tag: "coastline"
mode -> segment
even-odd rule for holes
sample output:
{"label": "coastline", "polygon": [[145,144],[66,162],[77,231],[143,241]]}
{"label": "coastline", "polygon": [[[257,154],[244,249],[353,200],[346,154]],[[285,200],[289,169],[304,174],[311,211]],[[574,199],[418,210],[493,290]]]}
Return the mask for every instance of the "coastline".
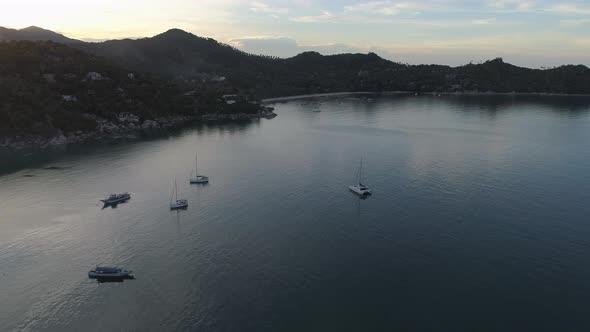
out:
{"label": "coastline", "polygon": [[[23,134],[10,137],[0,137],[0,150],[16,150],[34,147],[45,148],[55,146],[103,140],[136,139],[143,133],[149,133],[159,130],[183,127],[189,123],[226,120],[242,120],[262,118],[271,119],[277,116],[273,111],[272,107],[262,107],[258,113],[207,113],[201,115],[160,117],[153,120],[145,120],[142,124],[130,122],[115,122],[90,116],[97,122],[97,129],[90,131],[79,131],[66,135],[60,131],[51,136],[44,136],[32,134]],[[458,92],[423,92],[401,91],[383,91],[379,92],[361,91],[352,91],[348,92],[339,92],[298,95],[268,98],[261,100],[261,106],[275,103],[302,99],[328,97],[363,95],[367,96],[374,95],[404,95],[451,96],[532,96],[585,97],[590,98],[590,94],[539,93],[495,92],[480,92],[476,91]]]}
{"label": "coastline", "polygon": [[530,93],[510,92],[484,92],[474,91],[452,92],[438,92],[432,91],[426,92],[404,91],[383,91],[379,92],[357,91],[353,91],[349,92],[340,92],[328,93],[310,94],[289,96],[268,98],[262,100],[262,104],[271,104],[277,102],[320,97],[329,97],[353,95],[431,95],[435,96],[439,95],[452,96],[526,96],[550,96],[573,97],[590,97],[590,94],[577,94],[555,93],[550,93],[534,92]]}
{"label": "coastline", "polygon": [[369,92],[358,91],[354,92],[339,92],[327,93],[313,94],[297,95],[289,96],[277,97],[262,99],[263,104],[285,101],[293,100],[310,98],[319,97],[331,97],[335,96],[358,95],[371,95],[378,94],[375,92]]}
{"label": "coastline", "polygon": [[54,135],[46,136],[25,133],[8,137],[0,137],[0,150],[17,150],[35,147],[42,148],[54,147],[56,146],[104,140],[137,139],[143,134],[148,134],[157,132],[163,130],[181,128],[193,123],[202,122],[208,122],[229,120],[231,121],[257,119],[272,119],[277,116],[270,107],[264,107],[257,113],[235,113],[231,114],[223,113],[210,113],[199,115],[180,115],[161,117],[151,120],[146,120],[140,124],[136,121],[124,121],[114,122],[88,115],[97,122],[97,129],[90,131],[84,131],[80,130],[73,133],[66,134],[58,130]]}
{"label": "coastline", "polygon": [[529,93],[513,92],[474,92],[468,91],[466,92],[423,92],[418,94],[423,95],[465,95],[484,96],[488,95],[493,96],[549,96],[572,97],[590,97],[590,94],[577,94],[555,93],[551,93],[533,92]]}

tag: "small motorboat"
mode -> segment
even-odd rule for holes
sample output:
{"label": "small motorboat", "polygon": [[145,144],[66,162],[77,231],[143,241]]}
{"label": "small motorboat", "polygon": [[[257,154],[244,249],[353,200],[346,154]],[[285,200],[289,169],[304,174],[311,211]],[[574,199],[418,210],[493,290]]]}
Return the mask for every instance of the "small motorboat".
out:
{"label": "small motorboat", "polygon": [[116,204],[128,201],[131,197],[130,193],[126,192],[122,193],[114,194],[112,194],[107,197],[106,198],[101,200],[105,205],[109,205]]}
{"label": "small motorboat", "polygon": [[89,271],[88,274],[89,278],[94,279],[133,279],[132,270],[125,270],[117,267],[97,266],[96,265],[95,269]]}

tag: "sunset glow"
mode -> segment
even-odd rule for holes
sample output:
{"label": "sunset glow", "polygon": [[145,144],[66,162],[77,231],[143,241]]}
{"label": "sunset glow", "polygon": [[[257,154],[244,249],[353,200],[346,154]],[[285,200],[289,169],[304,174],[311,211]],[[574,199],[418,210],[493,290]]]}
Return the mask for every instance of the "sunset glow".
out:
{"label": "sunset glow", "polygon": [[503,56],[508,62],[531,67],[550,66],[567,63],[589,65],[590,41],[587,32],[590,27],[590,4],[585,1],[556,1],[496,0],[485,1],[437,0],[403,1],[327,1],[323,0],[265,1],[221,0],[172,0],[88,1],[58,0],[54,1],[24,0],[20,1],[3,1],[0,16],[1,26],[13,28],[21,28],[33,25],[60,32],[72,38],[91,40],[146,37],[160,33],[174,27],[231,44],[250,52],[289,57],[306,50],[317,50],[323,53],[360,52],[374,51],[385,57],[396,61],[414,63],[438,63],[455,65]]}

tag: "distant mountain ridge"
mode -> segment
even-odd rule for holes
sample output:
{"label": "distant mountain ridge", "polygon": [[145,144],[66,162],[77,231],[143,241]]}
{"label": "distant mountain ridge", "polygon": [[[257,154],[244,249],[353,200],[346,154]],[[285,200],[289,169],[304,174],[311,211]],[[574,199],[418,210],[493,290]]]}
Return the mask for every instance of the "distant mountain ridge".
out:
{"label": "distant mountain ridge", "polygon": [[325,56],[315,52],[306,52],[287,59],[268,56],[249,54],[210,38],[203,38],[179,29],[171,29],[165,32],[149,38],[113,40],[95,43],[76,42],[69,45],[89,53],[107,58],[122,67],[141,72],[151,73],[165,80],[171,80],[182,83],[199,81],[224,80],[226,88],[240,93],[260,97],[272,97],[302,94],[355,91],[463,92],[538,93],[590,94],[590,69],[582,65],[570,65],[544,70],[519,67],[506,63],[499,58],[482,63],[453,67],[441,65],[407,65],[384,59],[373,53],[365,54],[342,54]]}
{"label": "distant mountain ridge", "polygon": [[179,29],[172,29],[150,38],[115,40],[98,43],[82,43],[74,46],[88,52],[109,58],[125,67],[140,71],[148,71],[166,79],[188,80],[214,76],[227,77],[229,84],[243,92],[263,97],[271,97],[300,94],[354,91],[468,92],[496,92],[590,94],[590,69],[582,65],[570,65],[544,70],[519,67],[506,63],[499,58],[480,64],[472,64],[456,67],[440,65],[407,65],[384,59],[373,53],[365,54],[342,54],[325,56],[315,52],[306,52],[287,59],[260,55],[249,54],[209,38],[203,38]]}
{"label": "distant mountain ridge", "polygon": [[31,26],[26,28],[20,29],[13,29],[2,27],[0,27],[0,41],[13,40],[47,41],[50,41],[67,44],[76,43],[82,43],[82,41],[74,39],[69,38],[61,34],[34,26]]}

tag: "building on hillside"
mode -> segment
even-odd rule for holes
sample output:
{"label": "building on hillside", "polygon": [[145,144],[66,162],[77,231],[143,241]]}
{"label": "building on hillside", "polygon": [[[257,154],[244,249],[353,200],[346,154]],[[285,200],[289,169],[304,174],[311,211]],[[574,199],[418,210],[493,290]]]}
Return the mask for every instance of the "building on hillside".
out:
{"label": "building on hillside", "polygon": [[98,80],[102,80],[102,75],[100,73],[96,72],[88,72],[87,76],[86,77],[91,80],[95,81]]}
{"label": "building on hillside", "polygon": [[43,78],[49,83],[55,83],[56,81],[55,74],[51,73],[46,73],[48,74],[43,74]]}
{"label": "building on hillside", "polygon": [[226,103],[227,104],[235,104],[238,100],[238,95],[234,94],[225,94],[227,95],[223,95],[222,98]]}
{"label": "building on hillside", "polygon": [[137,115],[127,112],[122,112],[117,115],[119,122],[124,122],[135,123],[139,122],[139,118]]}
{"label": "building on hillside", "polygon": [[74,102],[78,101],[77,97],[73,95],[62,95],[62,100],[68,102]]}

